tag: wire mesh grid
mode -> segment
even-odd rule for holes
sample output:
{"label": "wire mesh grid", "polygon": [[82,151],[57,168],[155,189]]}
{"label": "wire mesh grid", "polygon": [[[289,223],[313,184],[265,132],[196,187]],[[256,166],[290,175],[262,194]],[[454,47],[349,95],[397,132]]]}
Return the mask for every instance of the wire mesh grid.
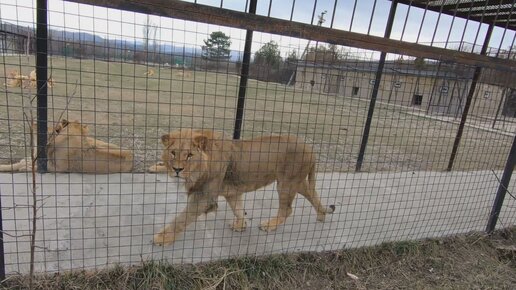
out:
{"label": "wire mesh grid", "polygon": [[[514,135],[516,109],[513,72],[483,67],[476,77],[477,66],[452,61],[387,53],[383,57],[379,51],[258,32],[253,35],[241,130],[242,140],[271,135],[296,136],[282,139],[261,139],[266,145],[247,146],[246,141],[232,141],[243,68],[246,30],[53,0],[48,2],[48,122],[51,129],[47,149],[50,173],[35,174],[37,209],[35,255],[36,271],[48,272],[101,267],[118,263],[133,264],[152,259],[181,263],[199,262],[238,256],[301,251],[323,251],[372,245],[387,241],[419,239],[485,229]],[[37,89],[35,71],[36,34],[35,1],[13,0],[1,4],[1,77],[5,83],[0,101],[0,158],[6,172],[0,174],[6,273],[27,273],[30,262],[32,218],[31,129],[35,117]],[[312,5],[259,1],[257,15],[379,36],[388,24],[387,14],[378,12],[392,7],[390,1],[314,1]],[[474,53],[482,52],[487,26],[413,6],[399,6],[391,38]],[[229,184],[226,192],[192,186],[188,181],[201,173],[175,161],[188,159],[214,167],[222,164],[222,180]],[[155,235],[194,201],[205,213],[176,235],[173,244],[161,247]],[[213,157],[202,143],[189,152],[168,142],[171,132],[193,128],[225,133],[225,138],[197,132],[184,138],[189,142],[203,134],[213,150],[220,150],[225,159]],[[511,60],[515,33],[507,27],[496,27],[483,54]],[[317,201],[293,195],[310,175],[303,169],[311,155],[304,143],[313,148],[316,159],[316,188],[323,207],[317,209]],[[515,224],[513,185],[499,217],[501,227]],[[247,229],[236,216],[243,212],[235,198],[212,198],[214,193],[223,195],[238,188],[248,192],[242,197]],[[234,6],[222,1],[212,6],[248,12],[250,3]],[[280,174],[293,176],[295,190],[275,182]],[[269,233],[258,228],[273,229],[273,224],[261,224],[279,214],[280,227]],[[367,141],[359,173],[355,169],[363,140]],[[323,211],[333,211],[325,221],[318,222]],[[271,172],[266,175],[261,167],[268,162]],[[382,75],[375,94],[378,70]],[[285,220],[283,215],[292,209],[293,213]],[[177,179],[175,169],[184,168]],[[363,133],[370,119],[369,134]],[[454,154],[451,171],[446,171]],[[195,161],[206,155],[209,161]]]}

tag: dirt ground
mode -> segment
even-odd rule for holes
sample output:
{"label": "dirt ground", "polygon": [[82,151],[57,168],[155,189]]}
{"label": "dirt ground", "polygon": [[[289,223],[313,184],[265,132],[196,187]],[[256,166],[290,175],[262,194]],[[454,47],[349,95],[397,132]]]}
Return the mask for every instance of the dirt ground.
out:
{"label": "dirt ground", "polygon": [[[319,253],[307,253],[284,255],[275,255],[264,258],[258,257],[247,257],[203,264],[178,266],[155,262],[144,263],[139,266],[129,267],[117,266],[106,270],[96,271],[80,271],[37,276],[34,282],[35,289],[513,289],[516,284],[516,228],[496,232],[492,237],[479,233],[474,233],[441,239],[390,243],[374,247]],[[26,276],[13,275],[7,278],[2,285],[3,289],[26,289],[29,281]]]}
{"label": "dirt ground", "polygon": [[[198,71],[184,74],[178,69],[154,67],[155,75],[146,77],[147,65],[53,57],[49,59],[51,75],[56,84],[49,92],[49,120],[56,119],[66,106],[67,97],[72,97],[65,118],[79,120],[90,125],[92,133],[98,138],[134,150],[136,171],[143,171],[159,158],[161,146],[158,138],[166,132],[182,127],[199,127],[223,130],[229,133],[233,132],[239,80],[235,75]],[[243,127],[243,138],[271,133],[278,134],[290,133],[301,136],[314,145],[319,156],[319,170],[344,172],[354,170],[368,108],[368,101],[302,90],[277,84],[250,80],[246,98]],[[453,123],[438,121],[411,113],[417,109],[377,104],[371,129],[363,170],[371,172],[382,171],[442,170],[446,168],[458,126]],[[30,108],[29,100],[35,90],[3,87],[0,92],[0,163],[6,163],[22,158],[27,150],[25,144],[27,129],[23,121],[23,108]],[[465,127],[454,169],[461,170],[496,169],[502,168],[511,144],[511,137],[496,133]],[[27,76],[33,68],[34,58],[21,57],[1,57],[0,80],[12,69],[17,69]]]}

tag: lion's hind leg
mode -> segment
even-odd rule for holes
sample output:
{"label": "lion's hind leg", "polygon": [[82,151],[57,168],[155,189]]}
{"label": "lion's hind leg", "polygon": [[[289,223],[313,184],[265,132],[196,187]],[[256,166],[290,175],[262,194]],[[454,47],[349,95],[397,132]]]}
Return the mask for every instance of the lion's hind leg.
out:
{"label": "lion's hind leg", "polygon": [[320,198],[317,192],[315,189],[311,189],[307,181],[306,180],[299,184],[299,188],[298,192],[306,198],[312,205],[316,211],[317,213],[317,221],[321,221],[321,222],[325,221],[325,216],[329,213],[333,213],[335,210],[335,206],[333,205],[326,207],[323,206],[320,200]]}
{"label": "lion's hind leg", "polygon": [[279,206],[277,216],[261,223],[260,228],[262,230],[268,232],[276,230],[279,225],[283,224],[286,220],[292,213],[292,204],[294,199],[296,195],[296,192],[293,187],[288,184],[280,183],[279,180],[277,185],[279,197]]}

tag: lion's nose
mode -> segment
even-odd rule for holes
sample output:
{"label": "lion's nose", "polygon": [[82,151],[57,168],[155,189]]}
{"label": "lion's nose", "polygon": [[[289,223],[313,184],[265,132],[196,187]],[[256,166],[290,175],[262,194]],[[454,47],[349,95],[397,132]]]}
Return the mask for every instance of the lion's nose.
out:
{"label": "lion's nose", "polygon": [[178,174],[185,168],[178,168],[172,167],[173,169],[176,173],[177,174]]}

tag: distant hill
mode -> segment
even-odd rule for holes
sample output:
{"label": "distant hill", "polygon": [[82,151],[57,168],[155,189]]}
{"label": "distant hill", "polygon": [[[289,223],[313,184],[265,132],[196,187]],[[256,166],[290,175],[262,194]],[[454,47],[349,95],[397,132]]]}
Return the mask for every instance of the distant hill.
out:
{"label": "distant hill", "polygon": [[[50,39],[59,41],[80,42],[93,43],[99,46],[107,46],[121,49],[140,50],[144,50],[144,44],[142,40],[112,39],[107,39],[93,33],[87,32],[61,30],[50,28],[48,34]],[[202,52],[200,47],[186,45],[179,43],[173,44],[165,43],[158,46],[156,50],[162,53],[169,53],[180,56],[201,56]],[[7,22],[0,22],[0,31],[8,32],[8,33],[20,35],[22,37],[26,37],[30,33],[34,38],[35,34],[35,30],[30,27],[17,25]],[[236,61],[241,59],[244,52],[232,50],[231,53],[231,61]]]}

